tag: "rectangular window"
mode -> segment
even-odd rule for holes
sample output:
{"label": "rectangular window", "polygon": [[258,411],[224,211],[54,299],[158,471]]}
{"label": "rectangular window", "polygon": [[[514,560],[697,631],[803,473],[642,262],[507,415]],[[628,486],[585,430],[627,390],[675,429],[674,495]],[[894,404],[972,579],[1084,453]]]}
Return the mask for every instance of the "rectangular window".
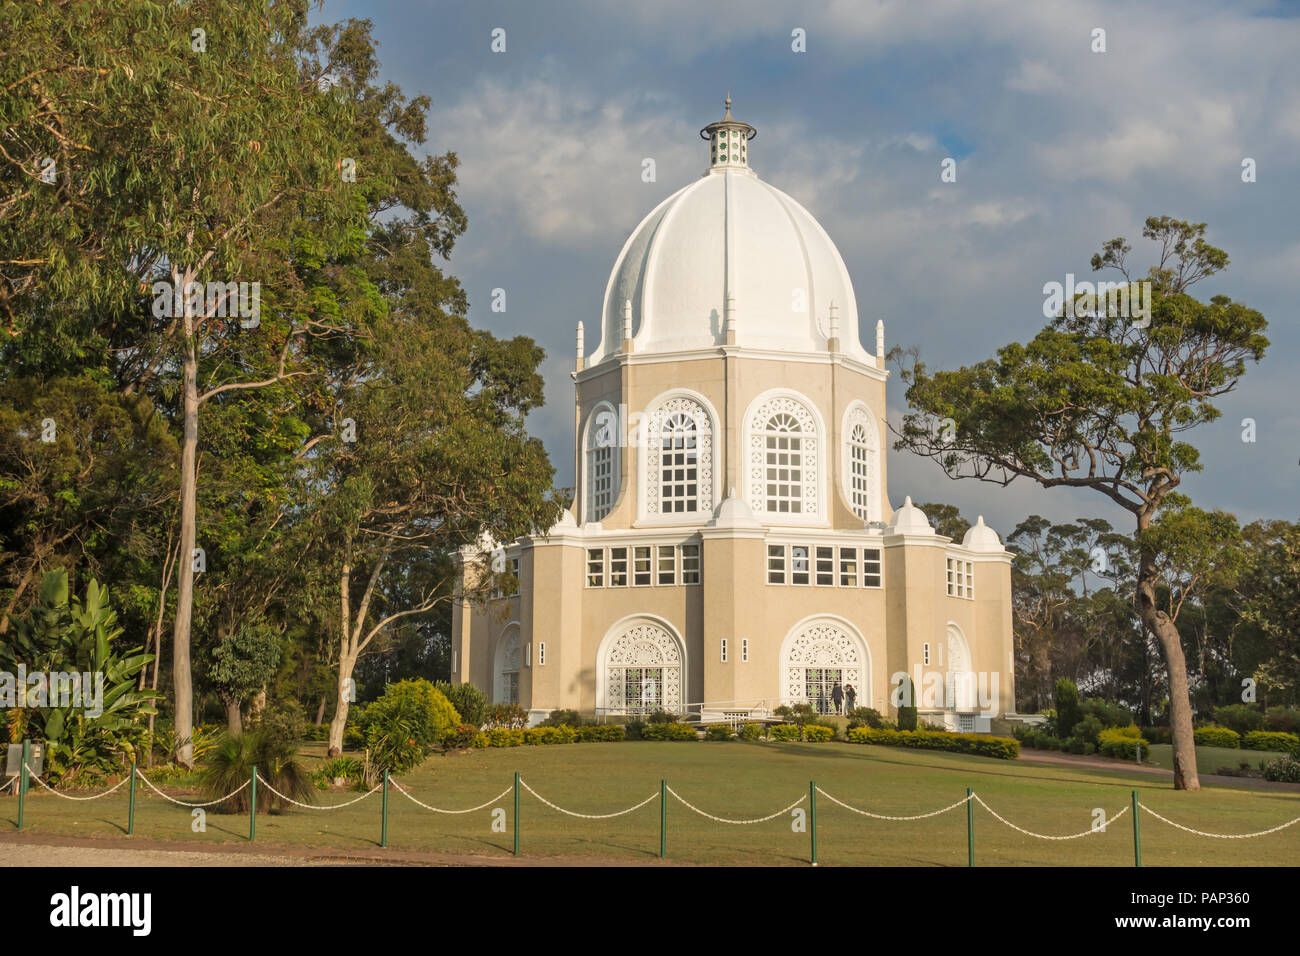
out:
{"label": "rectangular window", "polygon": [[604,563],[605,550],[601,548],[587,549],[587,587],[602,587],[604,583],[605,572]]}
{"label": "rectangular window", "polygon": [[923,645],[923,664],[927,666],[930,664],[930,644],[926,641]]}
{"label": "rectangular window", "polygon": [[834,547],[819,546],[815,548],[816,570],[816,576],[815,581],[817,585],[826,586],[834,586],[835,580]]}
{"label": "rectangular window", "polygon": [[458,651],[453,650],[451,657],[451,671],[454,677],[458,668]]}
{"label": "rectangular window", "polygon": [[511,596],[517,596],[520,590],[521,558],[511,558],[509,562],[510,571],[513,578]]}
{"label": "rectangular window", "polygon": [[973,562],[963,562],[965,566],[965,597],[968,599],[973,599]]}
{"label": "rectangular window", "polygon": [[720,661],[725,664],[727,660],[728,642],[726,638],[722,638],[720,642]]}
{"label": "rectangular window", "polygon": [[633,550],[633,586],[648,586],[652,583],[651,562],[651,548],[647,546],[635,546]]}
{"label": "rectangular window", "polygon": [[946,574],[947,592],[949,596],[969,599],[973,597],[973,563],[950,557],[946,559]]}
{"label": "rectangular window", "polygon": [[608,512],[613,502],[613,448],[608,445],[602,445],[592,451],[592,495],[590,520],[599,520]]}
{"label": "rectangular window", "polygon": [[768,584],[786,584],[786,557],[784,545],[769,545],[767,550],[768,556]]}
{"label": "rectangular window", "polygon": [[700,554],[700,546],[695,544],[681,545],[682,584],[699,584],[701,579]]}
{"label": "rectangular window", "polygon": [[531,667],[531,650],[532,646],[530,641],[524,645],[524,667]]}
{"label": "rectangular window", "polygon": [[546,646],[545,642],[538,642],[537,659],[538,666],[545,666],[546,662]]}
{"label": "rectangular window", "polygon": [[614,547],[609,549],[609,586],[626,586],[628,582],[628,547]]}
{"label": "rectangular window", "polygon": [[748,653],[749,643],[747,638],[742,638],[741,651],[741,662],[748,662]]}
{"label": "rectangular window", "polygon": [[676,585],[676,547],[671,545],[665,546],[658,546],[657,585]]}
{"label": "rectangular window", "polygon": [[858,586],[859,582],[858,571],[858,556],[856,548],[843,548],[839,549],[839,586],[852,587]]}
{"label": "rectangular window", "polygon": [[792,545],[790,549],[791,555],[791,583],[797,585],[806,585],[810,583],[811,575],[809,545]]}
{"label": "rectangular window", "polygon": [[882,576],[881,571],[881,549],[864,549],[862,561],[863,581],[863,586],[877,588],[881,587]]}
{"label": "rectangular window", "polygon": [[768,434],[765,439],[766,447],[766,510],[770,512],[799,514],[802,510],[803,478],[803,438],[786,434]]}

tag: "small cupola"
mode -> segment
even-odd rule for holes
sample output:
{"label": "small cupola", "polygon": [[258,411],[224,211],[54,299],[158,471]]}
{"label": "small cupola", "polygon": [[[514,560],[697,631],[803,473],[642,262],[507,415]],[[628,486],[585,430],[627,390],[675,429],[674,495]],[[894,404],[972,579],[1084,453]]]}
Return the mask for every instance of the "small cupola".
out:
{"label": "small cupola", "polygon": [[722,119],[708,125],[700,131],[700,136],[710,143],[710,170],[743,169],[748,168],[747,155],[747,142],[756,136],[756,129],[748,124],[734,119],[731,113],[731,99],[728,93],[725,102],[725,113]]}

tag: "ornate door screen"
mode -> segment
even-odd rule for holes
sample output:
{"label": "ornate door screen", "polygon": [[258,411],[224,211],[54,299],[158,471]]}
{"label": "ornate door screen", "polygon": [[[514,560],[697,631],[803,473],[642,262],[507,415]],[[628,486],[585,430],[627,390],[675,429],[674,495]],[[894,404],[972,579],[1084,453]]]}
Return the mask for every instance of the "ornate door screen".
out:
{"label": "ornate door screen", "polygon": [[496,684],[495,703],[504,704],[519,704],[520,639],[518,627],[513,627],[511,632],[501,638],[496,655]]}
{"label": "ornate door screen", "polygon": [[608,645],[602,665],[605,675],[605,706],[607,710],[631,714],[664,711],[679,714],[682,704],[682,655],[677,640],[664,628],[649,622],[641,622],[630,626]]}
{"label": "ornate door screen", "polygon": [[828,620],[807,625],[785,643],[782,664],[782,696],[786,703],[810,703],[822,714],[833,710],[832,693],[834,684],[839,683],[841,690],[851,685],[855,689],[857,700],[869,700],[867,663],[859,640],[840,625]]}

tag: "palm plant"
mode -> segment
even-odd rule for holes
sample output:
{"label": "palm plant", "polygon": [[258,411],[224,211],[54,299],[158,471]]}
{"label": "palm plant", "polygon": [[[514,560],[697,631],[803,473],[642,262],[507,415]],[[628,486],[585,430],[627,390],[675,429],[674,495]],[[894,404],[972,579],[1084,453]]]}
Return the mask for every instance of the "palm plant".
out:
{"label": "palm plant", "polygon": [[[284,796],[301,803],[312,803],[314,789],[311,777],[297,758],[297,748],[271,734],[255,731],[244,734],[225,735],[213,749],[200,776],[200,783],[210,800],[234,791],[250,780],[254,765],[260,777],[257,793],[257,812],[275,812],[285,809],[290,803],[270,791],[272,787]],[[250,789],[246,788],[216,806],[218,812],[243,813],[250,810]],[[262,786],[263,781],[271,786]]]}

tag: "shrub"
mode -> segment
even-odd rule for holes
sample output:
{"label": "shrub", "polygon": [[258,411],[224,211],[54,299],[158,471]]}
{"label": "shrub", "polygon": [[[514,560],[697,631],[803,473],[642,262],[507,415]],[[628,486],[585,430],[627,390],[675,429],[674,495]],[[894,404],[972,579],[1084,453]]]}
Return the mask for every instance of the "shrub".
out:
{"label": "shrub", "polygon": [[440,680],[435,686],[451,703],[459,714],[462,722],[480,727],[486,722],[489,705],[486,695],[474,685],[469,683],[453,684]]}
{"label": "shrub", "polygon": [[516,704],[501,704],[493,706],[488,712],[486,722],[487,729],[501,728],[522,730],[528,724],[528,713]]}
{"label": "shrub", "polygon": [[875,728],[883,728],[886,724],[885,718],[875,708],[857,707],[847,713],[849,727],[864,726]]}
{"label": "shrub", "polygon": [[917,712],[916,689],[910,678],[905,677],[902,687],[903,695],[902,700],[904,705],[898,708],[897,726],[900,731],[915,731],[917,727]]}
{"label": "shrub", "polygon": [[1241,745],[1243,749],[1256,750],[1276,751],[1292,754],[1300,753],[1300,736],[1288,733],[1261,731],[1252,731],[1243,735]]}
{"label": "shrub", "polygon": [[[1073,727],[1071,736],[1084,742],[1095,743],[1099,734],[1104,727],[1103,721],[1096,716],[1087,716]],[[1070,752],[1082,752],[1073,750]],[[1123,723],[1128,724],[1129,720]]]}
{"label": "shrub", "polygon": [[1133,760],[1138,757],[1138,748],[1142,746],[1142,754],[1149,753],[1149,748],[1143,745],[1141,732],[1134,724],[1126,727],[1116,727],[1103,729],[1098,736],[1097,749],[1102,755],[1118,759]]}
{"label": "shrub", "polygon": [[1290,756],[1286,756],[1267,762],[1264,767],[1264,778],[1269,781],[1295,783],[1300,783],[1300,760]]}
{"label": "shrub", "polygon": [[639,719],[631,719],[624,725],[625,735],[625,739],[632,740],[639,740],[643,739],[643,732],[646,726],[646,722]]}
{"label": "shrub", "polygon": [[338,757],[324,762],[311,772],[310,776],[316,788],[322,790],[328,789],[336,779],[358,781],[362,779],[364,770],[361,761],[351,757]]}
{"label": "shrub", "polygon": [[811,742],[824,742],[831,741],[835,735],[835,729],[829,726],[818,724],[807,724],[803,729],[804,740]]}
{"label": "shrub", "polygon": [[467,749],[473,746],[474,737],[479,733],[477,725],[462,723],[445,732],[441,742],[444,749],[451,750]]}
{"label": "shrub", "polygon": [[[311,778],[297,758],[296,749],[286,742],[261,732],[251,732],[240,735],[225,735],[209,755],[207,766],[200,775],[200,784],[209,799],[215,799],[236,790],[251,779],[252,768],[256,766],[260,777],[282,794],[301,803],[310,803],[314,790]],[[245,788],[215,806],[220,813],[247,813],[250,808],[250,788]],[[265,787],[259,787],[257,793],[257,813],[283,809],[288,803]]]}
{"label": "shrub", "polygon": [[552,711],[538,726],[567,726],[573,728],[581,726],[584,722],[576,710],[561,709]]}
{"label": "shrub", "polygon": [[1098,698],[1090,698],[1083,701],[1080,708],[1085,719],[1093,717],[1100,721],[1103,727],[1126,726],[1133,722],[1133,714],[1127,707]]}
{"label": "shrub", "polygon": [[796,741],[800,739],[800,728],[795,724],[779,724],[770,726],[769,735],[772,740],[781,741]]}
{"label": "shrub", "polygon": [[1241,735],[1261,729],[1264,717],[1263,713],[1258,708],[1247,704],[1242,703],[1215,707],[1212,712],[1214,724],[1228,728]]}
{"label": "shrub", "polygon": [[860,727],[849,730],[846,736],[850,743],[909,747],[919,749],[950,751],[1002,759],[1015,759],[1019,754],[1019,742],[1012,738],[930,731],[909,731]]}
{"label": "shrub", "polygon": [[741,740],[750,741],[756,740],[761,737],[763,729],[762,725],[756,722],[746,722],[739,728],[738,735]]}
{"label": "shrub", "polygon": [[597,742],[620,741],[626,739],[626,733],[623,726],[611,724],[589,724],[575,728],[576,741],[581,742]]}
{"label": "shrub", "polygon": [[1208,725],[1194,730],[1194,741],[1197,746],[1208,746],[1230,748],[1239,748],[1241,741],[1241,735],[1231,729],[1214,725]]}
{"label": "shrub", "polygon": [[1277,706],[1268,708],[1264,717],[1262,729],[1267,731],[1300,734],[1300,709]]}
{"label": "shrub", "polygon": [[559,726],[541,726],[525,729],[523,733],[523,743],[530,745],[568,744],[576,741],[576,736],[574,728],[564,725]]}
{"label": "shrub", "polygon": [[678,715],[663,711],[657,711],[649,715],[648,719],[648,723],[653,724],[661,724],[678,723],[680,719]]}
{"label": "shrub", "polygon": [[275,701],[262,711],[252,723],[252,729],[260,731],[284,741],[291,743],[302,740],[306,724],[301,704],[294,698]]}
{"label": "shrub", "polygon": [[494,727],[478,735],[485,740],[484,746],[498,748],[522,746],[525,741],[525,732],[522,728]]}
{"label": "shrub", "polygon": [[733,731],[730,725],[723,723],[717,723],[707,727],[705,731],[705,740],[730,740],[734,735]]}
{"label": "shrub", "polygon": [[367,706],[358,723],[371,763],[376,770],[402,773],[418,765],[433,746],[440,743],[446,732],[461,723],[459,715],[451,704],[431,682],[419,678],[390,684],[381,698]]}
{"label": "shrub", "polygon": [[1151,744],[1172,744],[1172,732],[1170,727],[1166,726],[1143,727],[1140,732],[1142,737]]}
{"label": "shrub", "polygon": [[1057,735],[1068,735],[1083,717],[1076,685],[1071,679],[1062,677],[1057,680],[1055,686],[1055,702],[1057,714]]}
{"label": "shrub", "polygon": [[645,726],[641,732],[641,739],[648,740],[671,740],[676,741],[697,739],[697,734],[694,726],[678,722],[653,722]]}

